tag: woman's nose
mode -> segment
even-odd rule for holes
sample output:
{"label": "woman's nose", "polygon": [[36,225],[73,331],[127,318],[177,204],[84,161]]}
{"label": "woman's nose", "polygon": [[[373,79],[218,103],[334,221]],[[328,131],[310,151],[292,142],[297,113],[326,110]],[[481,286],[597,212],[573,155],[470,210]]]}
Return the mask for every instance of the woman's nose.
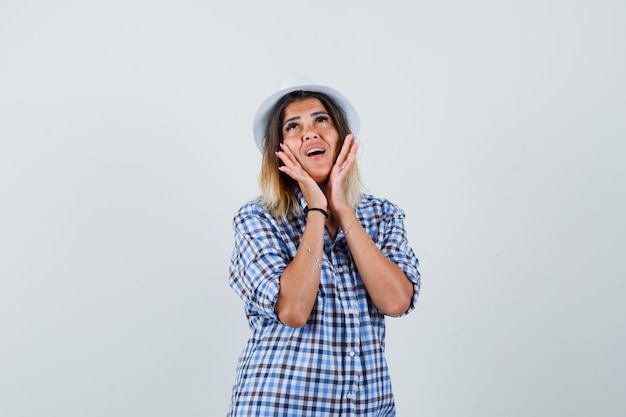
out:
{"label": "woman's nose", "polygon": [[306,126],[304,131],[303,134],[303,140],[309,140],[315,138],[317,138],[317,131],[312,127],[314,126]]}

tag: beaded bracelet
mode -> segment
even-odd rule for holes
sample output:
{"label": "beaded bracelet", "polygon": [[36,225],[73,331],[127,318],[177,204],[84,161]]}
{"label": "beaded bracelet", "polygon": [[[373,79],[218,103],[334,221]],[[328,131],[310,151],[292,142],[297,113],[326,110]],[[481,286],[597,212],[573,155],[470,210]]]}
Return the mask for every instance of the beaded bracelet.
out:
{"label": "beaded bracelet", "polygon": [[306,249],[308,253],[309,253],[314,257],[315,261],[315,267],[316,269],[320,269],[321,267],[321,259],[317,257],[313,250],[307,245],[305,244]]}
{"label": "beaded bracelet", "polygon": [[344,236],[347,236],[349,233],[352,227],[358,222],[358,218],[350,224],[344,232]]}

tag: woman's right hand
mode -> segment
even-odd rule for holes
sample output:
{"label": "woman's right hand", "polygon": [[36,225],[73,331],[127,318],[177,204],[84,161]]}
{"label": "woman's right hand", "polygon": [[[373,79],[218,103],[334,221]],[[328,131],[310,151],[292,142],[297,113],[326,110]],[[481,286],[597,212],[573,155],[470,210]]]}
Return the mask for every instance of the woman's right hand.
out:
{"label": "woman's right hand", "polygon": [[284,165],[277,168],[297,182],[309,207],[316,207],[328,210],[328,202],[326,196],[321,188],[315,181],[302,167],[291,150],[288,145],[281,144],[281,151],[276,152],[277,157],[280,158]]}

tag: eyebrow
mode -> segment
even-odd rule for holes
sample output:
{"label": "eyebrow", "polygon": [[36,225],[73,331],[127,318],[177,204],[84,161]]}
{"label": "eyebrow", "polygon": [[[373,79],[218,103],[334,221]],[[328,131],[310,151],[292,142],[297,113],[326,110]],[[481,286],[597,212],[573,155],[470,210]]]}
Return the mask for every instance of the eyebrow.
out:
{"label": "eyebrow", "polygon": [[[325,111],[318,111],[310,114],[311,117],[314,117],[318,115],[330,115]],[[283,126],[287,123],[292,121],[299,120],[300,118],[300,116],[295,116],[288,119],[283,122]]]}

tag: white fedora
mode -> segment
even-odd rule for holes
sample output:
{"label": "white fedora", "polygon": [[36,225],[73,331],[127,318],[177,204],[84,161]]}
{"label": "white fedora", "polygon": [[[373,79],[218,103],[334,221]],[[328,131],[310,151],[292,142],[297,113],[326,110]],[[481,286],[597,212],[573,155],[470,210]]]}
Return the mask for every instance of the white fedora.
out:
{"label": "white fedora", "polygon": [[340,108],[344,111],[350,131],[356,136],[358,135],[360,126],[360,120],[357,111],[347,98],[342,94],[336,90],[327,86],[321,85],[302,75],[298,75],[288,78],[282,85],[280,90],[267,97],[258,108],[254,117],[253,126],[253,132],[255,141],[258,148],[262,153],[265,138],[265,134],[271,111],[279,100],[285,95],[294,91],[307,91],[324,93],[333,99]]}

